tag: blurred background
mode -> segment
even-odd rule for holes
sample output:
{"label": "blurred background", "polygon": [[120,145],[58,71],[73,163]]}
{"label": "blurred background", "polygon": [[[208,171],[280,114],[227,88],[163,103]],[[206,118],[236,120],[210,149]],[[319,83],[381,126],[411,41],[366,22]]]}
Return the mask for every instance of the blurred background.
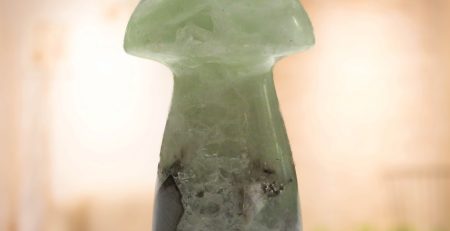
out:
{"label": "blurred background", "polygon": [[[450,225],[450,0],[302,0],[309,13],[315,28],[317,43],[312,50],[281,60],[275,68],[276,84],[296,163],[300,186],[305,231],[385,231],[402,230],[425,231],[449,231]],[[150,230],[157,162],[172,89],[171,72],[160,64],[126,55],[121,46],[127,22],[138,0],[0,0],[0,231],[131,231]]]}

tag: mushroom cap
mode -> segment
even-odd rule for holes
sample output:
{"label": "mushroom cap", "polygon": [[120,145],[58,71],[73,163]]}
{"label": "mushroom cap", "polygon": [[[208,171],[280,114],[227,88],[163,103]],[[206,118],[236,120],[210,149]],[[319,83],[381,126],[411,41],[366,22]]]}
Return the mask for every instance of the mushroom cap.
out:
{"label": "mushroom cap", "polygon": [[311,23],[307,14],[297,0],[142,0],[134,12],[129,22],[125,38],[125,50],[132,55],[152,59],[169,65],[173,63],[185,62],[202,63],[244,63],[250,60],[276,58],[288,55],[306,49],[314,44],[314,35]]}

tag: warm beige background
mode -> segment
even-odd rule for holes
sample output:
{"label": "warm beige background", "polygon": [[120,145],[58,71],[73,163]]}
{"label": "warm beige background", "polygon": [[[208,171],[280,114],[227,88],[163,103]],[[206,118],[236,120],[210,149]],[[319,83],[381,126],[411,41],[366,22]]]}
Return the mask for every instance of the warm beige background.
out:
{"label": "warm beige background", "polygon": [[[277,88],[298,170],[305,230],[319,231],[388,230],[404,227],[419,231],[450,231],[450,0],[345,0],[341,1],[317,0],[303,0],[315,26],[317,43],[313,49],[281,61],[275,68]],[[150,229],[155,175],[159,149],[170,99],[172,83],[169,70],[159,64],[125,55],[121,47],[126,23],[137,0],[0,0],[0,231],[134,231]]]}

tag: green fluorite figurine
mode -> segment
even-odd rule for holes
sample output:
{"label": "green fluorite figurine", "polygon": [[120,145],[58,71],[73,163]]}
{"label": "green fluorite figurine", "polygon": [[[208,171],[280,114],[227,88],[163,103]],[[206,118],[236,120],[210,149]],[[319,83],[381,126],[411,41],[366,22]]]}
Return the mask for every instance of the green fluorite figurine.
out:
{"label": "green fluorite figurine", "polygon": [[125,41],[125,50],[131,54],[155,60],[168,66],[174,72],[174,89],[173,98],[162,146],[158,174],[156,205],[154,213],[154,231],[296,231],[301,229],[301,223],[296,175],[288,139],[280,112],[272,76],[272,68],[276,60],[284,56],[306,49],[315,42],[312,27],[305,11],[297,0],[142,0],[129,21]]}

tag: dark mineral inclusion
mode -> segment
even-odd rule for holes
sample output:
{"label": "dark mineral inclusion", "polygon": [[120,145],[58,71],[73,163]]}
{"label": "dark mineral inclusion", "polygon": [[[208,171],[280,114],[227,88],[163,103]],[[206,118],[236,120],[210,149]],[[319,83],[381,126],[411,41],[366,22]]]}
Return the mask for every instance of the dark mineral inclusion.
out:
{"label": "dark mineral inclusion", "polygon": [[125,49],[131,54],[155,60],[168,66],[174,74],[174,90],[171,108],[162,145],[158,176],[159,181],[154,216],[153,231],[296,231],[301,229],[296,175],[288,140],[279,108],[272,77],[272,67],[277,59],[310,47],[314,42],[313,30],[307,15],[297,0],[143,0],[136,9],[128,25],[125,41]]}
{"label": "dark mineral inclusion", "polygon": [[166,180],[160,187],[157,196],[156,201],[157,203],[154,212],[159,215],[156,216],[155,225],[155,230],[166,231],[172,231],[176,230],[178,224],[184,211],[184,209],[181,200],[181,194],[179,190],[173,177],[169,176]]}

